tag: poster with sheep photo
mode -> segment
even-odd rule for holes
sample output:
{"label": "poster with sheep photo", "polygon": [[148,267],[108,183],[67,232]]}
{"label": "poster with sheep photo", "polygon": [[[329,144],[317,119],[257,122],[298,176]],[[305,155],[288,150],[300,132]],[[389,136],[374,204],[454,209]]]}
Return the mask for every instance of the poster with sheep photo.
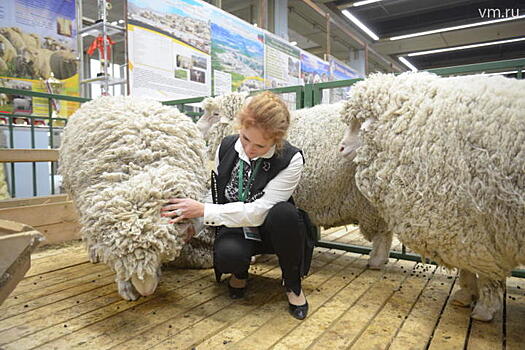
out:
{"label": "poster with sheep photo", "polygon": [[199,96],[206,96],[211,94],[211,62],[210,58],[211,44],[211,37],[210,22],[207,18],[211,17],[211,5],[195,0],[128,0],[128,40],[130,67],[130,86],[132,95],[150,97],[159,101]]}
{"label": "poster with sheep photo", "polygon": [[[51,93],[78,96],[79,91],[76,28],[75,24],[75,0],[41,0],[37,1],[17,0],[1,0],[0,5],[0,85],[7,87],[30,86],[30,90]],[[0,113],[18,113],[48,116],[48,99],[10,95],[1,97]],[[57,103],[54,107],[59,116],[68,117],[78,108],[78,103],[62,101]],[[43,82],[52,76],[60,80],[61,84],[57,84],[53,87]]]}

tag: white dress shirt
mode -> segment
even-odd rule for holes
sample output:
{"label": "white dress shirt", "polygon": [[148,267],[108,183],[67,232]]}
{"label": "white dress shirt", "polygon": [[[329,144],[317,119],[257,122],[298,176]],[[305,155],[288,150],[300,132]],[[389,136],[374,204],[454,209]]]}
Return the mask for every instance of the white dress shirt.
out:
{"label": "white dress shirt", "polygon": [[[300,179],[304,163],[302,155],[298,152],[292,158],[288,166],[277,174],[263,189],[264,193],[261,197],[250,203],[234,202],[222,204],[204,203],[204,224],[212,226],[243,227],[252,227],[262,225],[270,209],[279,202],[286,201],[290,198]],[[239,154],[239,158],[250,164],[250,160],[244,151],[239,138],[234,145],[235,150]],[[267,153],[261,156],[261,158],[271,158],[275,152],[275,145]],[[216,173],[219,161],[219,148],[215,157],[215,171]],[[251,160],[258,159],[258,157]]]}

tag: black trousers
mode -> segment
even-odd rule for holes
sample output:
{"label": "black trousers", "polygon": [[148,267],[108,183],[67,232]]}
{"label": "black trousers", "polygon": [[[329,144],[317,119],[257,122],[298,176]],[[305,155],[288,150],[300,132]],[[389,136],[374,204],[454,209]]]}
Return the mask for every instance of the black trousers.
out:
{"label": "black trousers", "polygon": [[258,254],[276,253],[286,288],[299,295],[301,288],[301,280],[300,271],[303,255],[305,238],[304,225],[296,207],[289,202],[280,202],[271,208],[263,224],[259,229],[263,242],[245,239],[242,228],[235,228],[221,227],[218,231],[214,245],[214,268],[221,273],[233,273],[238,279],[247,279],[251,256]]}

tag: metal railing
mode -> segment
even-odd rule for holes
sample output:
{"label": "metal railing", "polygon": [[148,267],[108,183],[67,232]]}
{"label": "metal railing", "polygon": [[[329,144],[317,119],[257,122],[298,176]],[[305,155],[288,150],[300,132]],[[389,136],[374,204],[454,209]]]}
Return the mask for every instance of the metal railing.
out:
{"label": "metal railing", "polygon": [[[286,94],[291,93],[295,94],[296,109],[300,109],[304,107],[304,91],[303,86],[299,85],[300,86],[294,86],[284,87],[250,91],[250,95],[256,94],[262,91],[271,91],[277,94]],[[202,102],[205,98],[210,97],[216,97],[213,95],[211,96],[205,96],[190,98],[171,100],[161,102],[162,104],[172,106],[176,106],[181,112],[186,114],[191,117],[197,117],[202,115],[202,113],[196,112],[189,112],[185,111],[185,107],[189,104],[192,104]]]}
{"label": "metal railing", "polygon": [[517,79],[524,79],[523,72],[525,69],[525,59],[520,59],[504,60],[498,61],[464,65],[455,66],[442,68],[432,69],[426,70],[428,71],[442,76],[446,76],[456,74],[466,74],[470,73],[491,72],[496,72],[502,71],[508,69],[512,69],[517,71]]}
{"label": "metal railing", "polygon": [[[67,122],[67,118],[57,117],[53,117],[52,100],[58,100],[76,102],[82,103],[90,100],[90,99],[73,96],[52,94],[32,91],[0,87],[0,93],[8,95],[24,96],[48,99],[48,116],[31,115],[16,113],[10,113],[0,114],[0,117],[7,119],[8,139],[9,141],[7,146],[11,149],[15,149],[15,138],[14,140],[15,129],[20,127],[29,128],[30,132],[30,149],[36,149],[36,144],[35,140],[36,130],[42,130],[47,129],[49,134],[48,148],[52,149],[55,148],[53,135],[55,131],[63,127],[54,124],[61,124],[65,125]],[[10,192],[12,197],[16,197],[16,180],[15,163],[21,162],[21,160],[10,162]],[[32,162],[32,190],[34,196],[38,195],[37,174],[37,162]],[[50,188],[51,194],[55,194],[55,177],[56,161],[45,161],[51,163],[50,168]],[[23,126],[15,124],[15,119],[26,119],[29,125]],[[47,125],[38,125],[34,122],[45,120]]]}

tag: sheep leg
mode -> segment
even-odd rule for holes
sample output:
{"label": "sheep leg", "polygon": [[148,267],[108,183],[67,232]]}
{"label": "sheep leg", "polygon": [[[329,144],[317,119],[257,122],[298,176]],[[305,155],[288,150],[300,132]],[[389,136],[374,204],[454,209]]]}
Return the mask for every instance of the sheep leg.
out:
{"label": "sheep leg", "polygon": [[471,318],[482,321],[491,321],[496,313],[501,307],[505,281],[495,280],[480,276],[478,279],[478,288],[480,295],[479,299],[471,315]]}
{"label": "sheep leg", "polygon": [[131,282],[132,281],[125,281],[117,280],[116,283],[117,283],[118,291],[119,295],[124,299],[129,301],[133,301],[137,300],[140,296],[140,295],[135,288]]}
{"label": "sheep leg", "polygon": [[393,234],[390,232],[379,232],[381,233],[376,233],[374,237],[372,238],[373,248],[370,253],[370,257],[368,261],[368,266],[370,269],[377,270],[381,269],[388,261],[389,253],[393,237]]}
{"label": "sheep leg", "polygon": [[478,299],[478,293],[477,276],[473,273],[467,270],[461,269],[459,279],[460,289],[453,294],[452,300],[452,304],[459,306],[465,307],[469,307],[473,301]]}
{"label": "sheep leg", "polygon": [[100,262],[99,256],[98,256],[96,247],[94,246],[89,246],[88,251],[89,259],[91,263],[95,264]]}

